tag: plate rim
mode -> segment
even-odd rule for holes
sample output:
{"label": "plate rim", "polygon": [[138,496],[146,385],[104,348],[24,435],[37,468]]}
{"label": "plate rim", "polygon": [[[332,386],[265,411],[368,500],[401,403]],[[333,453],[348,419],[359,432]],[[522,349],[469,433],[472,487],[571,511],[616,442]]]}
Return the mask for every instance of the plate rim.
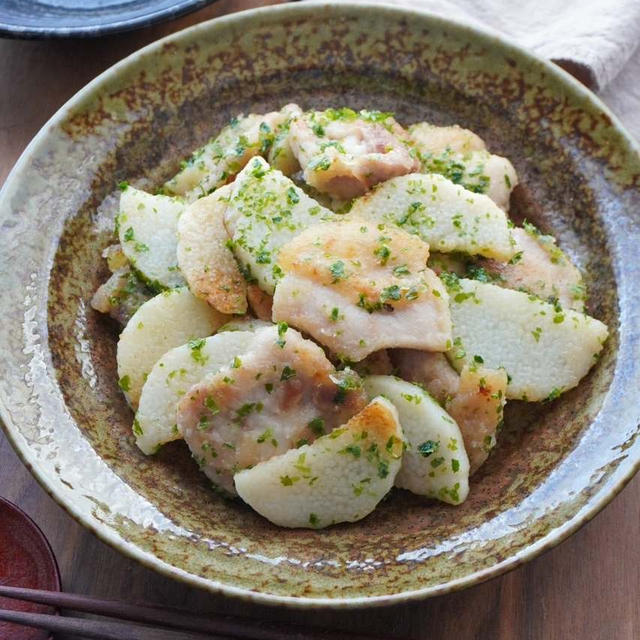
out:
{"label": "plate rim", "polygon": [[13,23],[0,20],[0,37],[15,39],[35,40],[72,38],[77,39],[86,39],[135,30],[172,20],[198,10],[218,0],[179,0],[173,5],[157,10],[151,10],[141,15],[128,19],[113,19],[107,22],[73,26],[55,26],[49,27],[21,26]]}
{"label": "plate rim", "polygon": [[[624,488],[640,469],[640,459],[621,461],[612,479],[613,485],[600,488],[576,514],[533,544],[493,565],[439,585],[375,596],[329,598],[292,596],[256,591],[197,576],[164,561],[123,539],[110,529],[99,529],[78,509],[65,501],[63,495],[50,485],[46,475],[29,458],[29,446],[21,447],[21,436],[0,397],[0,425],[19,458],[46,492],[76,521],[118,552],[161,574],[215,594],[221,594],[260,604],[299,609],[351,609],[386,606],[417,601],[458,591],[504,574],[531,560],[561,543],[601,512]],[[42,127],[26,147],[9,173],[0,191],[0,214],[13,182],[40,143],[45,139],[50,129],[62,122],[72,108],[131,65],[135,65],[138,58],[145,56],[173,41],[207,31],[212,25],[240,22],[269,14],[296,15],[308,13],[321,6],[328,10],[365,13],[373,11],[404,17],[417,15],[443,27],[452,26],[459,32],[481,37],[487,42],[492,41],[505,50],[513,50],[524,59],[542,67],[546,72],[606,115],[625,143],[636,155],[640,155],[640,145],[629,133],[616,115],[611,112],[601,99],[558,65],[542,58],[499,33],[460,21],[447,18],[426,10],[373,2],[355,2],[335,0],[312,0],[304,3],[272,5],[229,14],[204,21],[163,37],[133,52],[101,73],[67,100]],[[640,432],[640,425],[636,425],[636,435]]]}

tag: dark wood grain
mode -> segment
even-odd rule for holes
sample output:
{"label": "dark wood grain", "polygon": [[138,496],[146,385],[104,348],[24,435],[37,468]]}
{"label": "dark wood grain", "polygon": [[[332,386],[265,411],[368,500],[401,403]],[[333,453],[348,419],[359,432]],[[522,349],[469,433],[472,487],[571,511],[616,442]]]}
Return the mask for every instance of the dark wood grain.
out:
{"label": "dark wood grain", "polygon": [[[185,608],[197,613],[212,612],[313,625],[371,633],[383,633],[391,638],[467,639],[557,639],[630,640],[640,638],[640,475],[595,520],[554,550],[507,575],[465,591],[419,603],[365,611],[339,612],[304,612],[256,606],[191,589],[159,575],[118,554],[82,528],[45,494],[21,463],[4,437],[0,434],[0,494],[18,504],[40,525],[52,544],[61,569],[64,590],[109,598],[151,602]],[[259,0],[226,0],[177,21],[132,33],[85,41],[0,41],[0,183],[30,139],[59,106],[99,72],[136,49],[164,35],[198,21],[237,10],[268,4]],[[58,634],[56,640],[73,640],[78,636]]]}

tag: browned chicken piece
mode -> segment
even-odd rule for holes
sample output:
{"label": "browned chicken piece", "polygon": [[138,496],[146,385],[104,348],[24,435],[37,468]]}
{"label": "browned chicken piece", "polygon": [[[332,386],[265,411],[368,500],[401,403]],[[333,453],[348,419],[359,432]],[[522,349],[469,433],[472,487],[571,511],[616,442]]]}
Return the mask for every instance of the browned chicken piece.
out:
{"label": "browned chicken piece", "polygon": [[458,374],[449,363],[446,357],[443,353],[421,351],[410,349],[394,349],[389,351],[391,360],[398,376],[407,381],[418,384],[428,391],[443,407],[447,400],[453,397],[458,390],[460,379]]}
{"label": "browned chicken piece", "polygon": [[361,376],[378,375],[391,375],[393,372],[393,366],[389,354],[386,348],[372,353],[359,362],[353,365],[353,369]]}
{"label": "browned chicken piece", "polygon": [[503,420],[503,410],[506,400],[507,374],[503,369],[495,370],[477,366],[465,366],[461,372],[458,389],[451,400],[445,404],[445,408],[458,425],[462,434],[470,465],[470,474],[474,473],[486,459],[496,443],[496,433]]}
{"label": "browned chicken piece", "polygon": [[489,369],[477,364],[463,368],[459,377],[443,354],[404,349],[391,351],[391,357],[398,376],[406,380],[420,385],[445,408],[460,427],[471,468],[470,473],[474,473],[486,459],[489,453],[496,443],[496,432],[502,421],[503,410],[506,400],[507,375],[505,371]]}
{"label": "browned chicken piece", "polygon": [[230,239],[225,226],[223,218],[231,191],[231,186],[223,186],[212,194],[195,201],[185,209],[178,222],[178,233],[177,256],[179,268],[186,280],[192,293],[197,297],[203,299],[223,314],[244,314],[247,309],[247,299],[246,284],[228,244]]}
{"label": "browned chicken piece", "polygon": [[451,339],[451,325],[447,293],[439,278],[426,266],[428,246],[418,237],[392,226],[378,225],[352,218],[347,220],[319,224],[303,232],[281,248],[278,261],[285,275],[279,282],[275,292],[273,308],[273,321],[281,320],[309,334],[341,358],[357,362],[381,348],[406,347],[445,351]]}
{"label": "browned chicken piece", "polygon": [[338,372],[315,343],[305,339],[296,331],[281,325],[258,330],[249,350],[235,358],[231,364],[190,389],[178,405],[178,427],[204,473],[219,487],[231,494],[236,494],[232,476],[240,470],[250,468],[260,462],[312,441],[346,422],[366,405],[366,397],[357,374],[349,370]]}
{"label": "browned chicken piece", "polygon": [[517,254],[506,264],[491,260],[484,260],[480,262],[490,274],[497,276],[495,283],[506,288],[521,290],[534,294],[543,299],[557,300],[562,307],[581,312],[585,310],[586,291],[581,274],[559,247],[552,236],[542,234],[531,224],[525,223],[525,228],[512,228],[512,235],[516,243]]}
{"label": "browned chicken piece", "polygon": [[268,322],[272,322],[272,313],[273,297],[265,292],[256,284],[249,284],[247,287],[247,298],[251,310],[258,319]]}
{"label": "browned chicken piece", "polygon": [[406,143],[407,134],[389,114],[364,111],[357,113],[349,109],[329,109],[323,112],[311,111],[291,122],[290,127],[290,146],[302,169],[305,181],[319,191],[339,199],[349,199],[362,195],[374,185],[393,177],[418,171],[419,163],[412,155]]}

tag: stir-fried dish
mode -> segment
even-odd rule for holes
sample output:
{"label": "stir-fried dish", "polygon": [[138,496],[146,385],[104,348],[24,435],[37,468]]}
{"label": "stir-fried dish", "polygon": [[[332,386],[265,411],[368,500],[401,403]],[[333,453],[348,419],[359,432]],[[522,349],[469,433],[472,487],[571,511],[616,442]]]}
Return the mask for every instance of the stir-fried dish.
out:
{"label": "stir-fried dish", "polygon": [[117,351],[118,383],[135,414],[131,426],[141,452],[151,456],[167,442],[182,439],[217,491],[239,498],[278,526],[318,528],[365,518],[394,487],[454,505],[464,502],[470,490],[469,480],[499,443],[506,401],[549,402],[578,384],[597,360],[609,332],[605,324],[585,314],[586,292],[581,273],[553,239],[528,222],[517,228],[509,219],[509,199],[519,179],[509,159],[490,153],[482,139],[467,129],[421,122],[404,128],[388,113],[344,108],[310,112],[289,104],[276,113],[240,115],[182,164],[179,172],[152,195],[123,182],[114,243],[103,252],[112,275],[95,293],[91,305],[122,325]]}

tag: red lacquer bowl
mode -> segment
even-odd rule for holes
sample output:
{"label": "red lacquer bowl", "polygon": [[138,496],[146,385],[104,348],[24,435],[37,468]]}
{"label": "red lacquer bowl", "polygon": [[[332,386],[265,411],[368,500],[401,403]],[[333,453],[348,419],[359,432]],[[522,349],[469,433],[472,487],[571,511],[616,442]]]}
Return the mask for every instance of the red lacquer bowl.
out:
{"label": "red lacquer bowl", "polygon": [[[61,587],[60,576],[56,560],[48,541],[34,522],[21,509],[0,497],[0,584],[11,586],[59,591]],[[9,638],[13,640],[47,640],[52,637],[48,631],[31,628],[0,621],[0,638]],[[0,608],[26,612],[55,613],[55,609],[49,606],[0,597]]]}

